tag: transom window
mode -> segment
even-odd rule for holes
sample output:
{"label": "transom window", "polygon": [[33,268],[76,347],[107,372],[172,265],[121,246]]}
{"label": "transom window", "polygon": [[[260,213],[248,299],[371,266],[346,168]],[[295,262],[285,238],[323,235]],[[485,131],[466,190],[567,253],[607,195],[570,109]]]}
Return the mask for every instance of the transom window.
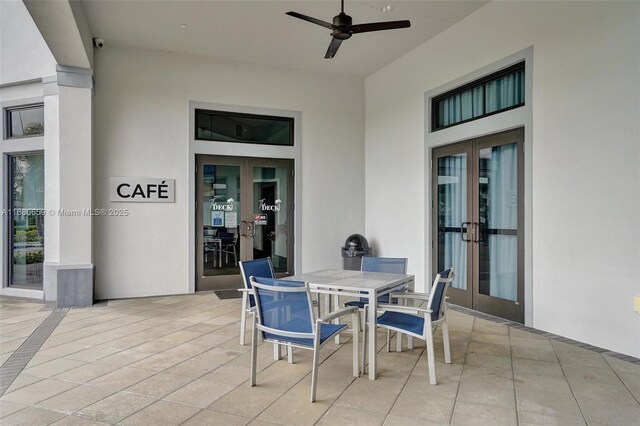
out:
{"label": "transom window", "polygon": [[44,135],[44,107],[42,104],[18,107],[6,109],[6,139],[13,138],[36,136],[40,136]]}
{"label": "transom window", "polygon": [[219,111],[204,110],[196,109],[195,140],[197,140],[277,145],[294,146],[294,119],[290,117],[281,117]]}
{"label": "transom window", "polygon": [[525,85],[525,61],[440,95],[432,99],[432,131],[436,131],[525,105],[524,91]]}

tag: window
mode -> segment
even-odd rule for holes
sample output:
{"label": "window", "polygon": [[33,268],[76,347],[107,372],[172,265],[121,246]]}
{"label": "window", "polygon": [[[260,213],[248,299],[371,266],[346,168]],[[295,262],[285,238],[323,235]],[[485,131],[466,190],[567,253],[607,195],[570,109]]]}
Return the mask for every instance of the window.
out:
{"label": "window", "polygon": [[206,110],[196,110],[195,136],[196,140],[278,145],[293,146],[294,134],[294,125],[293,118],[269,116]]}
{"label": "window", "polygon": [[36,136],[40,136],[44,135],[44,107],[41,103],[40,105],[35,105],[6,109],[6,126],[7,130],[6,137],[11,138]]}
{"label": "window", "polygon": [[9,286],[33,288],[42,288],[44,252],[44,157],[42,153],[34,154],[10,156],[9,185],[9,213],[8,217],[9,225],[8,241],[9,251]]}
{"label": "window", "polygon": [[465,85],[433,98],[432,103],[432,132],[522,106],[525,104],[524,94],[525,78],[525,62],[515,65]]}

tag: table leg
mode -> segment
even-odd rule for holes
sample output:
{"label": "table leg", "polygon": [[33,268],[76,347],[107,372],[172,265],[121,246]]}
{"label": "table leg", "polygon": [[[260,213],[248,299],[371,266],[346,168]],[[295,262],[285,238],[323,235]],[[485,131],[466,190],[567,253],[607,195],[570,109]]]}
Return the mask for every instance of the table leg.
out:
{"label": "table leg", "polygon": [[[414,348],[414,341],[413,336],[408,335],[407,338],[407,346],[409,350],[415,349]],[[414,306],[414,303],[412,299],[410,299],[405,301],[405,305],[406,304],[410,306]],[[410,291],[414,291],[414,282],[413,280],[409,283],[409,287]]]}
{"label": "table leg", "polygon": [[328,313],[331,312],[331,295],[325,293],[324,296],[324,305],[321,310],[322,314],[323,315]]}
{"label": "table leg", "polygon": [[377,315],[377,295],[375,290],[369,290],[369,307],[368,314],[369,318],[367,319],[369,328],[369,346],[368,350],[369,360],[369,380],[375,380],[377,375],[377,365],[376,361],[377,349],[377,329],[376,325]]}
{"label": "table leg", "polygon": [[[332,312],[338,309],[339,309],[339,296],[337,295],[332,294],[331,296],[332,304],[332,308],[330,312]],[[335,340],[335,344],[340,344],[340,333],[337,333],[334,339]],[[335,324],[339,324],[340,322],[340,318],[337,318],[333,320],[334,325]]]}

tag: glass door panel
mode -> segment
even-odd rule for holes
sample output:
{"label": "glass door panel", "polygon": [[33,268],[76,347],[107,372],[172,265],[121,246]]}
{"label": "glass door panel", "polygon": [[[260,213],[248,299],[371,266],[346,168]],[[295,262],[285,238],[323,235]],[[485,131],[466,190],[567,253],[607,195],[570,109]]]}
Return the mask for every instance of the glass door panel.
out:
{"label": "glass door panel", "polygon": [[290,270],[289,265],[289,222],[290,214],[288,210],[289,202],[289,181],[291,173],[289,167],[274,167],[254,166],[252,170],[252,208],[253,218],[252,231],[249,235],[252,239],[252,258],[271,258],[275,273],[285,273]]}
{"label": "glass door panel", "polygon": [[467,290],[467,280],[466,273],[467,257],[466,242],[468,238],[469,224],[467,217],[467,154],[463,153],[438,158],[437,194],[438,218],[438,272],[452,266],[457,273],[457,278],[451,287],[463,290]]}
{"label": "glass door panel", "polygon": [[524,322],[524,242],[523,233],[524,217],[523,210],[524,196],[523,192],[524,184],[523,130],[511,131],[474,140],[474,193],[473,220],[477,233],[473,246],[474,291],[472,308],[518,322]]}
{"label": "glass door panel", "polygon": [[478,245],[479,255],[479,293],[512,301],[517,301],[518,211],[518,179],[517,144],[513,143],[479,150],[479,188],[478,195],[479,211],[479,232],[480,236]]}
{"label": "glass door panel", "polygon": [[434,168],[432,177],[434,198],[432,215],[434,224],[432,233],[435,237],[433,255],[434,274],[450,267],[454,268],[455,276],[448,294],[453,303],[467,306],[471,304],[472,293],[470,289],[472,276],[470,274],[469,262],[472,256],[472,248],[470,244],[472,237],[472,225],[470,213],[472,181],[469,169],[471,162],[471,151],[469,146],[462,143],[434,150],[433,159]]}
{"label": "glass door panel", "polygon": [[203,276],[234,275],[239,273],[238,265],[239,255],[238,239],[239,235],[239,222],[238,218],[240,214],[241,202],[240,192],[241,184],[240,166],[226,165],[203,164],[203,173],[202,211],[203,217],[202,235],[203,245]]}
{"label": "glass door panel", "polygon": [[196,290],[205,290],[235,288],[240,284],[238,263],[241,259],[240,223],[242,204],[242,187],[243,183],[241,159],[230,157],[199,156],[197,159],[196,188],[197,199],[196,220]]}
{"label": "glass door panel", "polygon": [[20,155],[10,157],[10,230],[10,276],[9,285],[18,287],[42,288],[42,275],[44,255],[44,157],[41,153],[32,155]]}

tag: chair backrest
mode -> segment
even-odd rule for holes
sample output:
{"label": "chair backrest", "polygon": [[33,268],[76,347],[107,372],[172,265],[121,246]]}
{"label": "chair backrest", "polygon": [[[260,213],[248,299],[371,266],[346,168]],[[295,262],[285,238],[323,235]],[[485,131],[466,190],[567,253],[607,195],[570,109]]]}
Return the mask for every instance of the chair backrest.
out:
{"label": "chair backrest", "polygon": [[256,309],[258,317],[258,327],[263,333],[270,333],[284,336],[295,337],[291,334],[311,334],[305,337],[313,338],[314,328],[314,319],[312,307],[312,301],[309,287],[305,282],[255,277],[251,275],[250,282],[253,288],[256,300]]}
{"label": "chair backrest", "polygon": [[437,274],[433,284],[428,302],[427,309],[432,310],[431,319],[434,322],[443,318],[445,314],[445,304],[446,292],[450,282],[454,279],[454,273],[452,267]]}
{"label": "chair backrest", "polygon": [[222,231],[218,233],[218,235],[221,240],[223,244],[235,244],[237,240],[238,236],[238,234],[233,232],[222,232]]}
{"label": "chair backrest", "polygon": [[[249,289],[251,288],[250,277],[252,276],[266,278],[275,278],[274,272],[270,258],[265,258],[261,259],[258,259],[239,262],[240,270],[243,282],[245,288]],[[250,307],[256,306],[254,296],[250,295],[249,299]]]}
{"label": "chair backrest", "polygon": [[361,270],[364,272],[377,272],[401,274],[406,274],[407,266],[407,258],[397,258],[375,257],[363,257]]}

